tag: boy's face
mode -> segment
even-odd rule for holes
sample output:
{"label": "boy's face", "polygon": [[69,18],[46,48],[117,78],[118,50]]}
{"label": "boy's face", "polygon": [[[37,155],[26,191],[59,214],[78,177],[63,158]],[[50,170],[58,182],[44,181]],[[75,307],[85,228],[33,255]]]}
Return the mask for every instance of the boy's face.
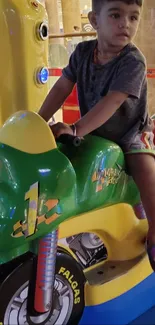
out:
{"label": "boy's face", "polygon": [[118,47],[124,47],[132,40],[136,33],[138,28],[140,17],[141,12],[141,8],[137,4],[133,4],[129,5],[118,0],[116,1],[106,2],[103,6],[99,14],[95,14],[95,16],[90,19],[93,26],[97,31],[100,42],[105,42],[111,46]]}

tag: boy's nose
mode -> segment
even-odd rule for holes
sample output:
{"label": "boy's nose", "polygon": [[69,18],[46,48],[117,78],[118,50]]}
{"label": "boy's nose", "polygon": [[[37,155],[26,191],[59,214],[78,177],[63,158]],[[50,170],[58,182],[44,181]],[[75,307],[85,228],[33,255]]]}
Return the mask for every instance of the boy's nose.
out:
{"label": "boy's nose", "polygon": [[125,28],[129,28],[129,19],[127,18],[122,19],[119,23],[119,27],[120,29]]}

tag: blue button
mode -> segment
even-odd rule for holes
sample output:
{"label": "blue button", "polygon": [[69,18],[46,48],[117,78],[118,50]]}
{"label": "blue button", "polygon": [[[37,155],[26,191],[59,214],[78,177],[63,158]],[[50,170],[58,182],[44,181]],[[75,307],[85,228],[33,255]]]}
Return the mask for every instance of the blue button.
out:
{"label": "blue button", "polygon": [[43,68],[39,71],[38,76],[38,78],[37,78],[39,82],[40,83],[44,84],[47,83],[49,77],[49,73],[48,68],[44,67],[46,68]]}

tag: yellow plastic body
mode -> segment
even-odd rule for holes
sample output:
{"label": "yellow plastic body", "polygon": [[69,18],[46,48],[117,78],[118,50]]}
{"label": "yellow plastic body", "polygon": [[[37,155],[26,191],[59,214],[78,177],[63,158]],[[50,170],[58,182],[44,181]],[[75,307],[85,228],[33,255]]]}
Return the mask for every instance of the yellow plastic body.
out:
{"label": "yellow plastic body", "polygon": [[0,79],[0,126],[5,122],[8,117],[16,111],[23,110],[37,111],[40,107],[48,91],[48,84],[38,85],[35,80],[36,73],[39,69],[48,65],[48,40],[41,40],[37,35],[37,30],[40,23],[45,22],[47,23],[47,15],[45,9],[38,1],[24,0],[0,0],[0,49],[1,47],[0,56],[0,64],[1,68]]}
{"label": "yellow plastic body", "polygon": [[[8,145],[16,149],[32,154],[37,154],[46,152],[56,148],[57,146],[53,135],[50,128],[43,118],[38,115],[37,113],[28,111],[19,111],[14,114],[10,117],[7,120],[4,124],[0,129],[0,142],[4,144]],[[39,129],[42,132],[38,132]]]}
{"label": "yellow plastic body", "polygon": [[[101,263],[105,267],[108,262],[113,261],[114,264],[119,262],[120,264],[125,261],[130,261],[136,258],[140,257],[134,265],[133,267],[129,268],[127,272],[121,273],[110,281],[103,283],[104,275],[100,285],[90,285],[87,281],[85,288],[85,302],[87,306],[99,305],[123,294],[134,287],[146,278],[153,272],[150,265],[145,249],[144,242],[148,229],[147,219],[138,220],[135,215],[131,206],[124,204],[119,204],[114,206],[90,212],[68,220],[59,226],[59,237],[60,243],[59,245],[68,250],[70,254],[74,255],[66,245],[61,245],[61,239],[86,232],[96,234],[104,243],[108,251],[108,259]],[[98,265],[94,265],[84,272],[89,272],[99,266]]]}

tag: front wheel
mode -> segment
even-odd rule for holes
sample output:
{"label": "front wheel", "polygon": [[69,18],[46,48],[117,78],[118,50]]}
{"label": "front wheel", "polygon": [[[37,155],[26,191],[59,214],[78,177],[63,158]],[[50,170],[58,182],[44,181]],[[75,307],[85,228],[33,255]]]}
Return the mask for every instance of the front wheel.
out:
{"label": "front wheel", "polygon": [[76,261],[70,255],[63,253],[57,253],[56,269],[53,296],[53,302],[51,310],[47,313],[31,317],[27,311],[27,304],[29,281],[30,276],[32,271],[33,259],[30,259],[17,267],[3,282],[0,287],[0,321],[5,325],[45,325],[67,325],[76,324],[81,318],[84,307],[84,277],[80,267]]}

